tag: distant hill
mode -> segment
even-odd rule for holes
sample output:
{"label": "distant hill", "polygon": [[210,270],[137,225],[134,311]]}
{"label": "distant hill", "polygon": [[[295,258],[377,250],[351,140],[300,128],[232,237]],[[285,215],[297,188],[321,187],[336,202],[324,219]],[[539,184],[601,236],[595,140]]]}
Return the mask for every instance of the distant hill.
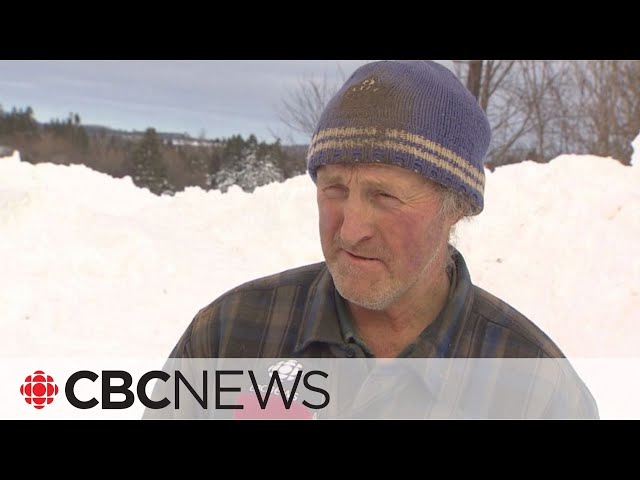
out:
{"label": "distant hill", "polygon": [[[158,137],[166,143],[170,143],[174,145],[209,146],[217,146],[223,143],[224,138],[208,139],[210,138],[195,138],[185,133],[165,132],[157,132]],[[145,132],[134,130],[130,131],[112,128],[100,125],[87,125],[83,124],[82,126],[89,136],[108,135],[112,135],[129,140],[138,140],[143,138]],[[306,155],[308,144],[298,144],[296,145],[282,145],[283,150],[296,156]]]}
{"label": "distant hill", "polygon": [[[221,140],[201,139],[192,137],[185,133],[157,132],[158,137],[165,143],[170,143],[174,145],[212,146],[221,144]],[[130,131],[112,128],[100,125],[82,125],[89,136],[110,135],[116,136],[128,140],[138,140],[143,138],[145,132],[134,130]]]}

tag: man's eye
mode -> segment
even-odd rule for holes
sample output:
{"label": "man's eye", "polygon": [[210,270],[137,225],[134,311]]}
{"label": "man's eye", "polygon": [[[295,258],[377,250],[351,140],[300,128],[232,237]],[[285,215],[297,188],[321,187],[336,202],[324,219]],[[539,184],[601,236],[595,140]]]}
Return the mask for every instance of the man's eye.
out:
{"label": "man's eye", "polygon": [[389,193],[383,192],[378,192],[374,197],[379,204],[384,207],[394,207],[399,206],[401,202],[399,198]]}
{"label": "man's eye", "polygon": [[378,192],[377,196],[378,195],[381,198],[386,201],[398,201],[399,199],[393,195],[383,192]]}
{"label": "man's eye", "polygon": [[324,188],[323,190],[325,194],[330,196],[343,195],[346,190],[347,189],[343,186],[337,185],[332,185]]}

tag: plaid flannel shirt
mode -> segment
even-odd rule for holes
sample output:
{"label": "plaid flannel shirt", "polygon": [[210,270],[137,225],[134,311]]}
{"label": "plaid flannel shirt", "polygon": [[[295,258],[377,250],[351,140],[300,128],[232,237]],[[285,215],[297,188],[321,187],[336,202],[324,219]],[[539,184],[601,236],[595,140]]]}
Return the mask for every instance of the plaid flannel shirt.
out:
{"label": "plaid flannel shirt", "polygon": [[[361,358],[372,356],[353,333],[340,310],[341,300],[324,261],[248,282],[229,291],[198,312],[170,354],[171,358]],[[466,264],[461,254],[451,247],[455,266],[451,278],[451,287],[447,303],[438,316],[403,354],[405,358],[464,359],[564,359],[563,374],[553,373],[546,383],[553,383],[562,395],[562,407],[553,412],[553,405],[547,406],[550,417],[598,418],[597,406],[590,392],[566,359],[562,351],[541,329],[511,306],[482,289],[472,284]]]}

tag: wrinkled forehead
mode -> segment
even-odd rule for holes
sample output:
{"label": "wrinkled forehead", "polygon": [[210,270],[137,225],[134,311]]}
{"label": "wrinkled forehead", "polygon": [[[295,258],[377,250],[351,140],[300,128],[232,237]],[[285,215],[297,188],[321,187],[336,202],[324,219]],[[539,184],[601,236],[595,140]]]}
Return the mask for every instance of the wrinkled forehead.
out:
{"label": "wrinkled forehead", "polygon": [[424,188],[425,186],[436,189],[434,182],[415,172],[395,165],[379,164],[332,164],[320,166],[317,172],[317,179],[318,183],[338,182],[347,183],[352,181],[392,186],[396,186],[404,188]]}

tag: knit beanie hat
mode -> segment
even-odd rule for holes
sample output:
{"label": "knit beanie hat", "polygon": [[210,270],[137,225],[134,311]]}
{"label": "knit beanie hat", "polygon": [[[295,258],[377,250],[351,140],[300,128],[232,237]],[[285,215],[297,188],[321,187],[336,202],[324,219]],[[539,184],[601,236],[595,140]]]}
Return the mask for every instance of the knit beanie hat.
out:
{"label": "knit beanie hat", "polygon": [[432,61],[379,61],[366,64],[357,69],[325,107],[311,141],[307,156],[307,165],[310,176],[316,183],[318,167],[330,164],[373,164],[378,163],[394,165],[416,172],[438,183],[453,189],[467,198],[474,208],[474,215],[482,212],[485,179],[483,161],[490,142],[490,126],[485,114],[474,97],[452,72],[444,66]]}

